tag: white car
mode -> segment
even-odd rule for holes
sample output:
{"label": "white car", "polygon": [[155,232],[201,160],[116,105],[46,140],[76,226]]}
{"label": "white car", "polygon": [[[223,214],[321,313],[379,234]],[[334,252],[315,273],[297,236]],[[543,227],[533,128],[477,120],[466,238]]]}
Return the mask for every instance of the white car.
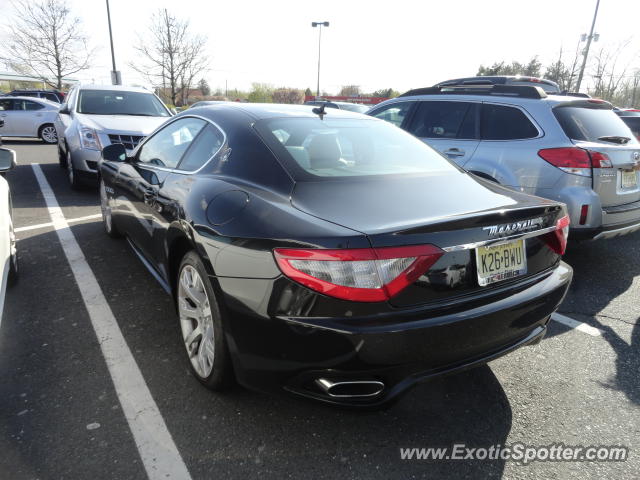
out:
{"label": "white car", "polygon": [[54,124],[60,105],[56,103],[43,99],[31,97],[0,97],[0,119],[4,120],[4,125],[0,130],[1,137],[29,137],[42,139],[45,143],[52,144],[57,144],[57,136]]}
{"label": "white car", "polygon": [[[16,248],[16,241],[12,218],[11,198],[9,186],[4,177],[0,175],[0,319],[1,319],[7,284],[11,285],[17,280],[18,268],[18,262]],[[9,149],[0,147],[0,174],[10,170],[16,165],[15,152]]]}

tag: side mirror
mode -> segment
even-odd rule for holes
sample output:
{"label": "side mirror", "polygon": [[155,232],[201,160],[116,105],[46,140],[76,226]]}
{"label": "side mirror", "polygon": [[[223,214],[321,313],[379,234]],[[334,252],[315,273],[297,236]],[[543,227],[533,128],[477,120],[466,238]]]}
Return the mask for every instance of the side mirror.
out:
{"label": "side mirror", "polygon": [[15,151],[5,148],[0,148],[0,172],[6,172],[14,168],[16,164],[16,156]]}
{"label": "side mirror", "polygon": [[127,156],[126,154],[126,150],[123,144],[117,143],[106,146],[102,149],[102,157],[105,161],[122,162],[126,161]]}
{"label": "side mirror", "polygon": [[59,110],[59,114],[71,115],[69,114],[71,113],[68,106],[68,105],[64,104],[66,105],[62,105]]}

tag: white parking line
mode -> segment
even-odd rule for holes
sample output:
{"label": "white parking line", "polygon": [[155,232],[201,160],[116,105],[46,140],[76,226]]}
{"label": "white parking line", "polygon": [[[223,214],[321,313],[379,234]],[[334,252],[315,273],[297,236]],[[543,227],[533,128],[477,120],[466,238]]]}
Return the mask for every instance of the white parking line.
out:
{"label": "white parking line", "polygon": [[601,336],[603,332],[599,329],[582,322],[580,322],[571,318],[558,313],[554,313],[551,317],[551,319],[563,324],[572,328],[593,336]]}
{"label": "white parking line", "polygon": [[[52,222],[48,222],[46,223],[38,224],[15,228],[14,230],[16,233],[26,231],[51,227],[55,224]],[[101,214],[93,214],[87,216],[70,219],[66,220],[67,223],[75,223],[84,221],[96,219],[101,217]]]}
{"label": "white parking line", "polygon": [[42,192],[53,224],[76,281],[98,340],[123,411],[132,433],[141,458],[150,480],[172,479],[187,480],[191,477],[138,367],[96,279],[85,258],[65,218],[54,194],[39,164],[32,164],[33,170]]}

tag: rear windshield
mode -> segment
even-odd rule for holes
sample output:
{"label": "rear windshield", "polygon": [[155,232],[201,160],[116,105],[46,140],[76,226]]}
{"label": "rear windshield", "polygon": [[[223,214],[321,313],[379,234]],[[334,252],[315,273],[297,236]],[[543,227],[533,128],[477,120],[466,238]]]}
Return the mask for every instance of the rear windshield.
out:
{"label": "rear windshield", "polygon": [[298,179],[313,177],[317,179],[356,176],[430,173],[460,171],[430,147],[406,132],[386,122],[370,119],[334,119],[325,118],[288,118],[268,119],[257,122],[255,126],[260,134],[284,162],[291,174]]}
{"label": "rear windshield", "polygon": [[555,115],[567,136],[572,140],[597,142],[609,137],[630,137],[630,133],[629,129],[621,119],[610,109],[587,108],[581,107],[558,107],[553,110]]}
{"label": "rear windshield", "polygon": [[77,112],[85,114],[112,115],[129,115],[169,117],[169,113],[157,97],[150,93],[121,91],[101,90],[85,90],[80,92]]}

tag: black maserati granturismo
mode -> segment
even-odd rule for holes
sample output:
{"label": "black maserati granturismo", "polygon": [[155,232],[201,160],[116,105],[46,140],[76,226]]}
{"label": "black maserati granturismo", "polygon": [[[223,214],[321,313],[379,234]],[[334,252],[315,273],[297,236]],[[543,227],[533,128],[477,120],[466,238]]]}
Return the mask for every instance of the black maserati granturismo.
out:
{"label": "black maserati granturismo", "polygon": [[475,366],[542,339],[551,316],[566,295],[573,270],[560,260],[566,246],[569,220],[563,204],[516,192],[467,173],[409,134],[388,123],[351,112],[307,106],[222,103],[185,112],[170,119],[129,153],[120,143],[105,147],[99,169],[99,187],[105,231],[112,237],[125,236],[140,259],[175,300],[182,338],[193,375],[207,387],[218,391],[234,380],[248,387],[263,390],[286,391],[332,403],[347,405],[381,405],[420,381]]}

